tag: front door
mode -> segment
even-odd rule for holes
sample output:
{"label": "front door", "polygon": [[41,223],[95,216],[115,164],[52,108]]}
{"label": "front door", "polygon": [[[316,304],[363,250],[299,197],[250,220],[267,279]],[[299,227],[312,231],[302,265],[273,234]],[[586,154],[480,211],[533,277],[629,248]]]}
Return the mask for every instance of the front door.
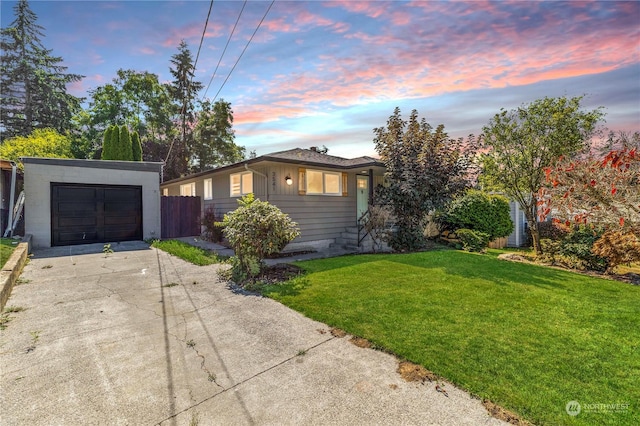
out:
{"label": "front door", "polygon": [[363,176],[357,175],[357,218],[360,219],[364,213],[368,210],[369,204],[369,188],[368,190],[369,182],[369,176]]}

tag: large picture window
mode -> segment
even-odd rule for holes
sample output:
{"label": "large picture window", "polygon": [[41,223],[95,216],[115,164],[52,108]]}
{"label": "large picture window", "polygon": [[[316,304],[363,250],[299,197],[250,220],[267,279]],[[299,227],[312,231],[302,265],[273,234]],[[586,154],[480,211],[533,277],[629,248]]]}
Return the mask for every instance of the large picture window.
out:
{"label": "large picture window", "polygon": [[245,195],[253,192],[253,172],[243,172],[230,175],[230,196],[235,197]]}
{"label": "large picture window", "polygon": [[311,195],[343,195],[343,174],[338,172],[333,172],[314,170],[306,170],[306,194]]}

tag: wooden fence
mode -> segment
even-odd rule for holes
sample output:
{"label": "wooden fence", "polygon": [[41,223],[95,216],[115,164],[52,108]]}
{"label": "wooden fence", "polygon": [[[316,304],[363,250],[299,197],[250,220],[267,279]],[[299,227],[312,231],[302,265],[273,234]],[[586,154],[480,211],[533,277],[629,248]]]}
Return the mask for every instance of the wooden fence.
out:
{"label": "wooden fence", "polygon": [[201,206],[200,197],[186,196],[161,196],[161,238],[166,239],[171,238],[197,236],[201,235]]}

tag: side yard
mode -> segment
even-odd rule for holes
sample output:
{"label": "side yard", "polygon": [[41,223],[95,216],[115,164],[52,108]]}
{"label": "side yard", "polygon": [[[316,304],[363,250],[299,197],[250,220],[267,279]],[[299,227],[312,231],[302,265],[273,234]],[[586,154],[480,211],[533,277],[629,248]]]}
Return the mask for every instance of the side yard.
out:
{"label": "side yard", "polygon": [[[591,424],[632,425],[640,422],[640,287],[539,266],[501,261],[494,257],[448,250],[408,254],[350,256],[296,263],[308,273],[285,283],[264,288],[264,294],[314,319],[367,339],[375,346],[422,365],[438,375],[475,395],[511,410],[523,418],[537,424],[583,425]],[[581,405],[581,413],[577,414],[566,406],[574,400]]]}

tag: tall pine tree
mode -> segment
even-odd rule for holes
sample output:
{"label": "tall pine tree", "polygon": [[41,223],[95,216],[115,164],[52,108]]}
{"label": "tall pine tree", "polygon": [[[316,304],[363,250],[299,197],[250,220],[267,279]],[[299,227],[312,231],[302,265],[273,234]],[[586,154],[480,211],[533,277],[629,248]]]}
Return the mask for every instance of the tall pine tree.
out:
{"label": "tall pine tree", "polygon": [[175,106],[175,113],[180,124],[180,136],[174,140],[165,171],[165,176],[172,178],[187,174],[189,166],[193,141],[193,129],[195,121],[195,102],[198,92],[203,88],[203,84],[197,81],[193,81],[195,70],[195,65],[190,51],[184,39],[178,47],[178,52],[172,56],[170,69],[173,79],[169,85],[169,91]]}
{"label": "tall pine tree", "polygon": [[0,60],[0,116],[2,120],[0,127],[0,140],[16,136],[27,136],[36,128],[53,128],[62,133],[70,128],[72,115],[80,109],[81,100],[67,93],[66,84],[81,80],[83,76],[66,73],[67,67],[61,65],[62,57],[52,56],[52,50],[45,48],[41,41],[44,28],[36,23],[38,17],[30,8],[27,0],[20,0],[14,8],[16,18],[9,27],[1,30],[0,47],[3,53]]}

